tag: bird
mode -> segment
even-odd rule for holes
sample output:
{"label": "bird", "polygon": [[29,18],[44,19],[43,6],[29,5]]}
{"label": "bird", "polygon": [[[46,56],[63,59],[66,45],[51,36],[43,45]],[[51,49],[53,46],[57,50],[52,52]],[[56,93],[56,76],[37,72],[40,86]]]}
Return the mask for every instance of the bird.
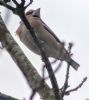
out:
{"label": "bird", "polygon": [[[63,44],[55,34],[49,27],[49,26],[45,24],[45,22],[41,19],[40,12],[40,8],[34,10],[32,9],[31,9],[25,13],[25,15],[28,21],[33,29],[35,33],[35,34],[39,40],[42,45],[43,48],[47,57],[51,57],[62,61],[66,61],[68,63],[76,70],[78,70],[78,68],[80,65],[70,57],[70,55],[66,49],[65,48]],[[27,47],[29,49],[33,52],[39,55],[41,55],[39,48],[38,48],[33,39],[29,31],[26,27],[22,21],[20,21],[20,24],[16,31],[16,33],[20,39]]]}

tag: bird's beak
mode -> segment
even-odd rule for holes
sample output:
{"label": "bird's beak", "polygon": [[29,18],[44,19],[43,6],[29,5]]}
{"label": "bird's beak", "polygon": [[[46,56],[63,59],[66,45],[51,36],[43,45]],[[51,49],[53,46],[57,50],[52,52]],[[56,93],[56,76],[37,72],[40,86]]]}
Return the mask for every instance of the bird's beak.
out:
{"label": "bird's beak", "polygon": [[40,8],[37,8],[39,9],[34,10],[32,14],[33,16],[40,17]]}

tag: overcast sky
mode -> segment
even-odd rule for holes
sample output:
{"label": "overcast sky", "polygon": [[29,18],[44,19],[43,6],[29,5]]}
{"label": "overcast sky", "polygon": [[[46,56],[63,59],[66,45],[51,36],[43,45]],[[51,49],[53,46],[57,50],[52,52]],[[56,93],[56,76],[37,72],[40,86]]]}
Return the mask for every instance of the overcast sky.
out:
{"label": "overcast sky", "polygon": [[[70,85],[72,88],[79,84],[82,81],[83,77],[87,76],[89,78],[89,61],[88,63],[89,57],[89,44],[88,46],[89,40],[89,0],[55,0],[54,2],[51,0],[34,0],[33,4],[26,10],[32,9],[41,8],[41,16],[42,18],[49,26],[61,40],[66,42],[66,45],[68,45],[68,42],[73,42],[74,44],[72,51],[74,54],[73,58],[78,62],[79,62],[80,66],[79,70],[77,72],[75,71],[71,68],[70,73],[70,82],[69,80]],[[28,87],[21,73],[15,64],[12,60],[8,53],[4,50],[0,50],[0,92],[2,92],[21,99],[21,98],[28,97],[30,92]],[[15,32],[19,24],[20,19],[17,16],[10,12],[11,17],[7,27],[9,27],[8,28],[13,36],[21,47],[27,56],[31,61],[34,66],[38,67],[40,68],[36,68],[39,72],[41,75],[41,70],[42,64],[39,56],[36,55],[31,52],[20,42],[18,38],[15,34]],[[86,83],[82,86],[82,88],[68,96],[65,97],[65,100],[86,100],[86,98],[89,98],[89,79],[88,79]],[[60,70],[56,75],[59,85],[60,86],[62,85],[65,77],[66,63],[64,63],[62,68]],[[4,9],[0,7],[1,14],[4,19]],[[47,83],[50,84],[49,80],[48,79]],[[37,99],[38,98],[34,99],[37,100]]]}

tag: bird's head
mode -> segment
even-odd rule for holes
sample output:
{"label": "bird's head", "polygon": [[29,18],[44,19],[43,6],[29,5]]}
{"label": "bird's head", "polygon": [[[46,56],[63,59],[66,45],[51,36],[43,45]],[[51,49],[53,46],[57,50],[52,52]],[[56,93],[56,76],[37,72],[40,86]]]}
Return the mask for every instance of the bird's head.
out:
{"label": "bird's head", "polygon": [[32,16],[36,17],[40,17],[40,8],[39,8],[35,10],[28,10],[30,11],[26,12],[26,16],[31,14]]}

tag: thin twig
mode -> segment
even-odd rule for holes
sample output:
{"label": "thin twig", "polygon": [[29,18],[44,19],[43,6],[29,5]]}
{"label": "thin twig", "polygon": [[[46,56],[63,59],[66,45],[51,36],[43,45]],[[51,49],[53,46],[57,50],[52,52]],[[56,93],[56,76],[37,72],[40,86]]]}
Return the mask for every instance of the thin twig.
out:
{"label": "thin twig", "polygon": [[[67,63],[67,68],[65,80],[64,84],[62,88],[62,98],[65,94],[65,92],[68,87],[69,87],[68,83],[69,77],[70,63]],[[73,45],[71,44],[73,43],[69,43],[68,50],[69,55],[72,55],[71,54],[71,50]],[[71,56],[69,56],[69,57],[70,57]]]}
{"label": "thin twig", "polygon": [[57,62],[57,59],[55,59],[51,62],[49,63],[54,64]]}
{"label": "thin twig", "polygon": [[29,0],[29,2],[25,7],[25,9],[34,2],[32,1],[34,0]]}
{"label": "thin twig", "polygon": [[12,0],[16,6],[20,4],[16,1],[16,0]]}
{"label": "thin twig", "polygon": [[60,62],[57,67],[54,71],[54,73],[57,73],[61,67],[63,63],[63,61],[60,61]]}
{"label": "thin twig", "polygon": [[33,100],[34,97],[36,93],[36,92],[35,88],[32,92],[32,93],[29,100]]}
{"label": "thin twig", "polygon": [[66,75],[65,82],[63,88],[63,94],[64,94],[66,90],[69,86],[68,84],[69,74],[70,65],[68,63],[67,72],[66,70]]}
{"label": "thin twig", "polygon": [[9,5],[2,1],[0,1],[0,5],[5,7],[12,11],[13,13],[15,9],[15,8]]}
{"label": "thin twig", "polygon": [[22,1],[20,5],[20,6],[24,7],[25,3],[25,0],[20,0]]}
{"label": "thin twig", "polygon": [[81,83],[76,87],[73,89],[71,89],[65,92],[65,95],[68,95],[72,92],[76,91],[80,88],[81,88],[84,83],[85,81],[86,83],[87,77],[85,77]]}

